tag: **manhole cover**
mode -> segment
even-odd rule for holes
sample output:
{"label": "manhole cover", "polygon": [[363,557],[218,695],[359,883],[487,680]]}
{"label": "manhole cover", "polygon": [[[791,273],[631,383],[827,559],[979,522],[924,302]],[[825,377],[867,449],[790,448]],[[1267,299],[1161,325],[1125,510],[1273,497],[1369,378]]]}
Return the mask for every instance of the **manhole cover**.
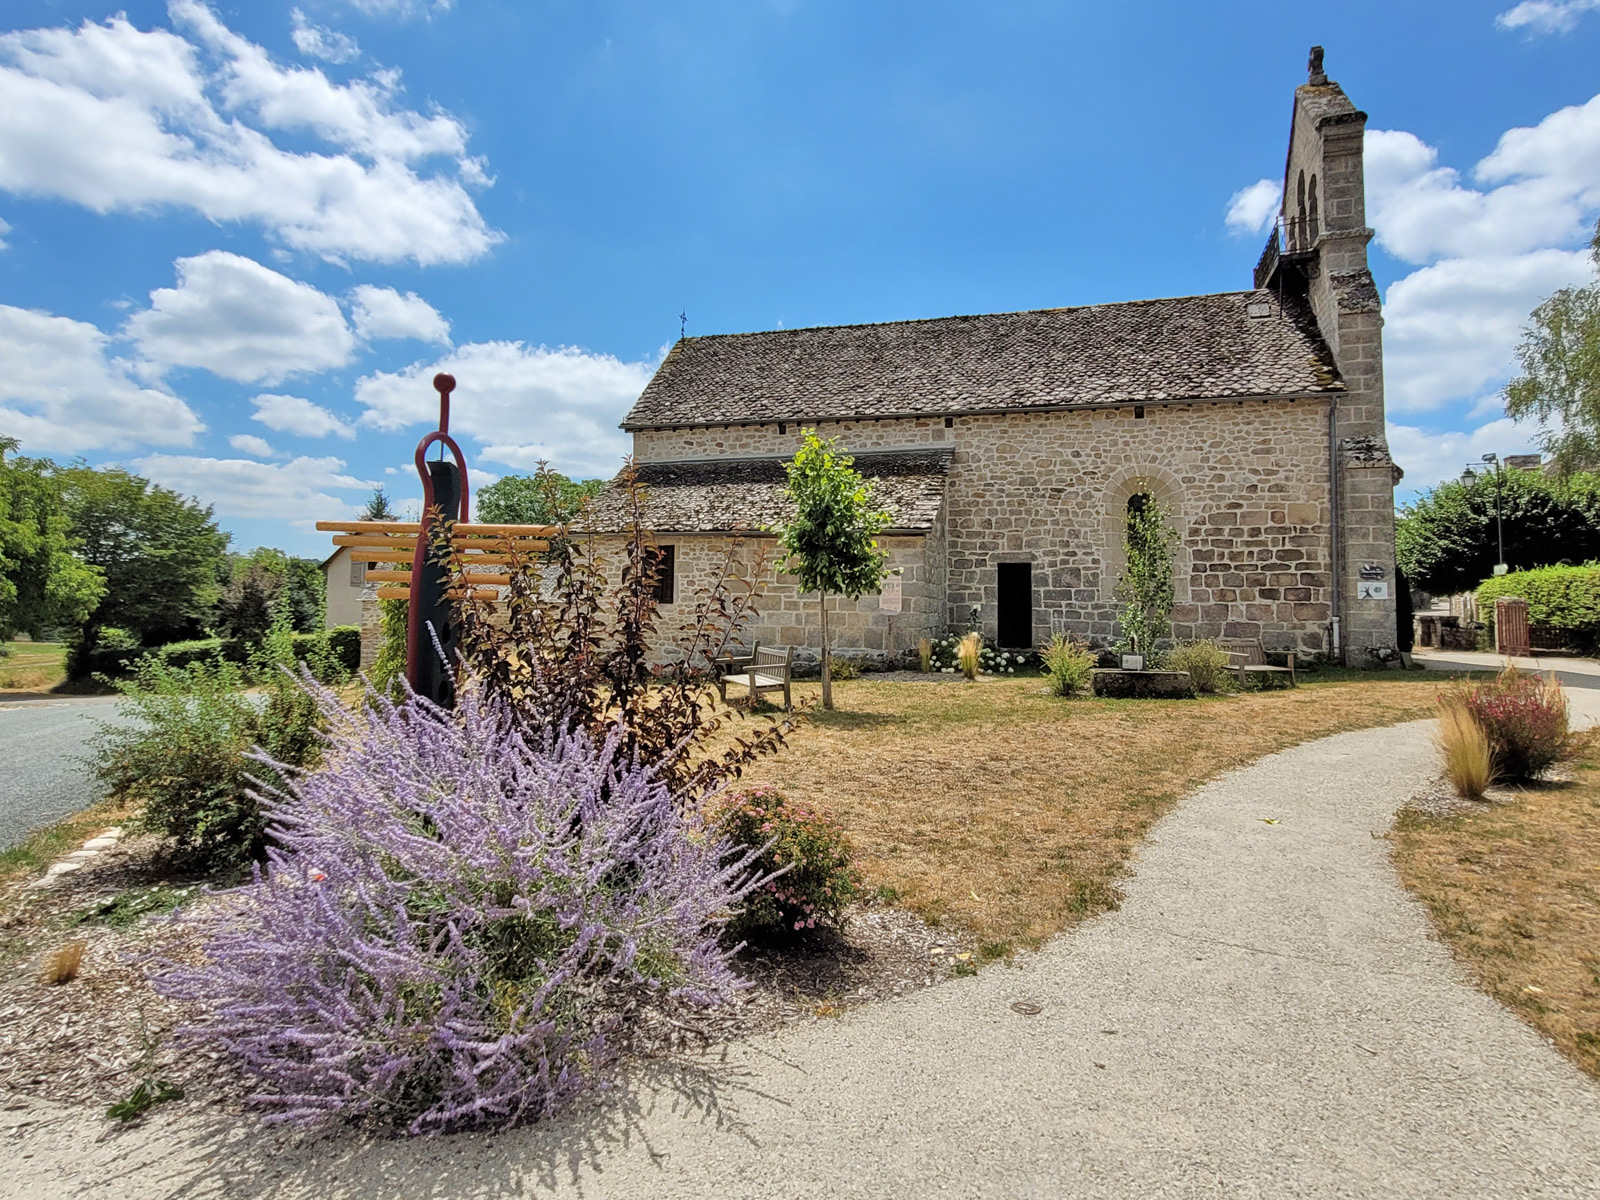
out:
{"label": "manhole cover", "polygon": [[1038,1003],[1027,1000],[1020,1000],[1011,1004],[1011,1009],[1018,1014],[1029,1017],[1037,1015],[1042,1011],[1042,1007]]}

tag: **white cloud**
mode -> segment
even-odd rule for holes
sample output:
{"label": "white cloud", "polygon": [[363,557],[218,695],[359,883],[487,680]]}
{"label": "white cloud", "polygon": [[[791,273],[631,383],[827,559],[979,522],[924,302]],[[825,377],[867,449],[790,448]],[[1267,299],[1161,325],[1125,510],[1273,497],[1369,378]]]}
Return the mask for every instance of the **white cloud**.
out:
{"label": "white cloud", "polygon": [[308,400],[295,396],[276,394],[263,394],[255,397],[253,419],[272,429],[308,437],[319,438],[334,434],[347,439],[355,437],[355,427],[328,410]]}
{"label": "white cloud", "polygon": [[77,452],[127,447],[138,444],[188,446],[205,426],[184,401],[165,391],[142,385],[131,376],[127,363],[107,357],[109,338],[94,325],[44,313],[0,304],[0,430],[21,439],[29,451]]}
{"label": "white cloud", "polygon": [[468,433],[483,445],[477,457],[525,470],[545,458],[562,471],[590,475],[614,473],[630,445],[616,425],[643,389],[654,368],[654,363],[632,362],[568,347],[553,349],[503,341],[463,345],[434,363],[418,363],[396,373],[379,373],[359,379],[354,394],[364,408],[361,424],[385,430],[434,425],[439,407],[430,382],[437,371],[450,371],[458,381],[451,408],[452,433]]}
{"label": "white cloud", "polygon": [[409,338],[444,345],[450,345],[449,323],[430,305],[411,291],[402,296],[396,289],[361,285],[352,290],[350,297],[352,317],[357,333],[364,339]]}
{"label": "white cloud", "polygon": [[1264,178],[1234,193],[1230,199],[1225,218],[1227,226],[1232,230],[1241,234],[1263,233],[1280,210],[1281,184]]}
{"label": "white cloud", "polygon": [[1531,33],[1566,33],[1575,28],[1583,13],[1600,10],[1600,0],[1523,0],[1514,7],[1498,15],[1495,23],[1499,28],[1507,30],[1527,29]]}
{"label": "white cloud", "polygon": [[350,361],[356,342],[336,301],[308,284],[295,281],[250,259],[220,250],[176,261],[178,287],[151,292],[151,307],[128,318],[124,331],[154,368],[199,367],[238,382],[276,381],[292,374],[335,368]]}
{"label": "white cloud", "polygon": [[1385,364],[1388,406],[1395,411],[1433,410],[1472,397],[1506,379],[1512,367],[1512,354],[1533,307],[1559,288],[1584,284],[1593,277],[1587,253],[1550,249],[1519,255],[1448,260],[1417,270],[1389,287],[1385,307]]}
{"label": "white cloud", "polygon": [[[191,37],[164,30],[138,31],[121,14],[100,25],[15,31],[0,38],[0,190],[59,198],[102,212],[188,208],[216,222],[258,222],[285,245],[334,259],[414,260],[422,264],[476,260],[502,236],[487,227],[466,189],[489,182],[483,164],[467,154],[462,124],[441,111],[428,116],[398,105],[398,74],[386,71],[339,86],[316,69],[277,66],[261,48],[233,33],[197,0],[170,0],[170,18]],[[333,152],[284,149],[272,139],[274,133],[321,139]],[[424,160],[437,164],[427,174],[418,173]]]}
{"label": "white cloud", "polygon": [[8,244],[5,240],[5,235],[9,233],[12,227],[5,221],[0,218],[0,250],[7,248]]}
{"label": "white cloud", "polygon": [[1464,431],[1430,431],[1414,426],[1390,423],[1387,432],[1392,455],[1405,472],[1402,488],[1408,492],[1422,491],[1459,476],[1466,465],[1481,462],[1482,454],[1493,453],[1501,455],[1536,452],[1536,426],[1520,425],[1503,416],[1472,429]]}
{"label": "white cloud", "polygon": [[342,64],[360,56],[359,46],[355,39],[349,36],[310,22],[300,8],[292,8],[290,14],[292,27],[291,37],[296,47],[303,55],[336,64]]}
{"label": "white cloud", "polygon": [[234,449],[257,458],[271,458],[276,457],[276,452],[266,440],[257,436],[248,434],[242,434],[229,437],[229,445]]}
{"label": "white cloud", "polygon": [[[131,464],[139,473],[157,483],[215,506],[220,517],[265,518],[307,528],[318,520],[354,516],[359,510],[358,494],[370,493],[375,483],[345,474],[345,461],[334,457],[300,457],[278,464],[247,460],[153,453]],[[340,496],[339,492],[358,493],[356,498]]]}
{"label": "white cloud", "polygon": [[351,6],[366,15],[373,17],[390,17],[406,19],[420,15],[431,15],[435,12],[445,12],[451,9],[453,0],[348,0]]}

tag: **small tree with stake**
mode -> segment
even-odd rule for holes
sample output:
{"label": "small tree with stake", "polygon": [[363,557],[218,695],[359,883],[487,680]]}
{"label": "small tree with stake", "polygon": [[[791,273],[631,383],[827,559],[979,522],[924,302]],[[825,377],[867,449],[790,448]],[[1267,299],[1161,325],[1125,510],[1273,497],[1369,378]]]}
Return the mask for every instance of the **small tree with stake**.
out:
{"label": "small tree with stake", "polygon": [[830,642],[827,619],[827,596],[839,593],[853,600],[869,592],[878,592],[888,574],[887,555],[877,543],[877,536],[890,525],[890,514],[876,506],[872,485],[853,469],[853,460],[834,439],[822,439],[812,430],[805,430],[801,447],[787,467],[787,495],[797,509],[792,520],[775,528],[785,555],[783,568],[798,577],[802,592],[818,592],[821,616],[823,708],[832,710]]}
{"label": "small tree with stake", "polygon": [[1178,536],[1167,524],[1167,513],[1152,495],[1140,494],[1129,504],[1125,537],[1126,564],[1114,592],[1121,606],[1118,619],[1121,638],[1118,648],[1151,656],[1156,654],[1158,641],[1171,635],[1170,616],[1175,600],[1173,569]]}

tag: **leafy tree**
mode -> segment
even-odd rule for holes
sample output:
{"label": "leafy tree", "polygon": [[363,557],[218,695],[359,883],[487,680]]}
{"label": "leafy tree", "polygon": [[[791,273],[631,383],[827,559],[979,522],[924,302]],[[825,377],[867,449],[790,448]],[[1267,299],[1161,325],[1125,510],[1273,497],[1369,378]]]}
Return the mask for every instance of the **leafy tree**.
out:
{"label": "leafy tree", "polygon": [[316,633],[323,627],[325,607],[325,581],[318,561],[290,556],[277,549],[260,547],[245,555],[229,555],[228,577],[217,606],[218,631],[251,645],[259,644],[280,615],[295,633]]}
{"label": "leafy tree", "polygon": [[602,479],[574,480],[558,472],[543,470],[536,476],[505,476],[478,492],[474,506],[476,518],[481,522],[499,524],[564,524],[573,520],[586,502],[606,487],[607,481]]}
{"label": "leafy tree", "polygon": [[85,621],[75,647],[74,661],[85,661],[96,647],[101,629],[111,625],[134,631],[145,646],[197,636],[211,616],[220,594],[228,535],[216,528],[211,508],[119,468],[93,469],[79,465],[59,472],[72,535],[81,544],[80,557],[103,573],[106,590]]}
{"label": "leafy tree", "polygon": [[1167,511],[1154,497],[1146,494],[1133,497],[1128,506],[1125,537],[1125,566],[1114,593],[1122,606],[1119,614],[1120,648],[1154,656],[1159,641],[1171,635],[1170,616],[1175,599],[1174,558],[1179,536],[1169,525]]}
{"label": "leafy tree", "polygon": [[101,600],[105,589],[101,573],[77,556],[54,467],[48,460],[6,457],[18,450],[18,440],[0,435],[0,641],[10,640],[20,630],[37,639],[55,627],[78,627]]}
{"label": "leafy tree", "polygon": [[396,513],[392,508],[384,487],[380,484],[373,491],[358,518],[362,521],[391,521],[399,519]]}
{"label": "leafy tree", "polygon": [[[1504,390],[1506,413],[1514,419],[1536,418],[1541,425],[1540,445],[1553,456],[1563,472],[1600,465],[1600,282],[1583,287],[1558,290],[1534,310],[1516,352],[1521,372]],[[1600,221],[1590,247],[1596,266],[1600,269]]]}
{"label": "leafy tree", "polygon": [[787,495],[797,508],[794,519],[776,528],[785,557],[783,568],[799,577],[801,592],[818,592],[821,615],[823,707],[832,710],[830,641],[827,620],[827,595],[842,594],[853,600],[868,592],[878,592],[888,574],[887,555],[875,540],[891,523],[890,513],[876,507],[873,486],[853,469],[853,460],[835,439],[820,439],[813,430],[805,430],[800,448],[787,466]]}
{"label": "leafy tree", "polygon": [[1440,595],[1469,591],[1491,576],[1497,560],[1496,496],[1498,492],[1506,561],[1513,571],[1600,558],[1600,474],[1581,472],[1561,480],[1539,471],[1511,470],[1481,474],[1468,484],[1452,481],[1441,484],[1400,510],[1396,526],[1396,560],[1413,588]]}

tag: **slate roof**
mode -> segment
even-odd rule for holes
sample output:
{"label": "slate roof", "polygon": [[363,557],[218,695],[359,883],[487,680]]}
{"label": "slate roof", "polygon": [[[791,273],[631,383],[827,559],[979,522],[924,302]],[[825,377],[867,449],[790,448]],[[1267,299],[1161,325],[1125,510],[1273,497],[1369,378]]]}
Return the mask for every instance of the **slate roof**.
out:
{"label": "slate roof", "polygon": [[1306,305],[1265,290],[998,314],[684,338],[677,342],[622,424],[624,430],[705,425],[963,414],[1114,404],[1305,394],[1341,390],[1332,358]]}
{"label": "slate roof", "polygon": [[[793,511],[785,496],[785,457],[764,457],[685,462],[651,462],[637,465],[638,478],[646,488],[644,523],[655,532],[720,532],[744,529],[753,532],[788,518]],[[941,507],[952,451],[947,449],[861,453],[854,455],[856,470],[877,484],[877,497],[891,514],[895,531],[922,532],[932,529]],[[588,532],[619,532],[628,522],[625,495],[614,485],[593,499],[581,524]]]}

